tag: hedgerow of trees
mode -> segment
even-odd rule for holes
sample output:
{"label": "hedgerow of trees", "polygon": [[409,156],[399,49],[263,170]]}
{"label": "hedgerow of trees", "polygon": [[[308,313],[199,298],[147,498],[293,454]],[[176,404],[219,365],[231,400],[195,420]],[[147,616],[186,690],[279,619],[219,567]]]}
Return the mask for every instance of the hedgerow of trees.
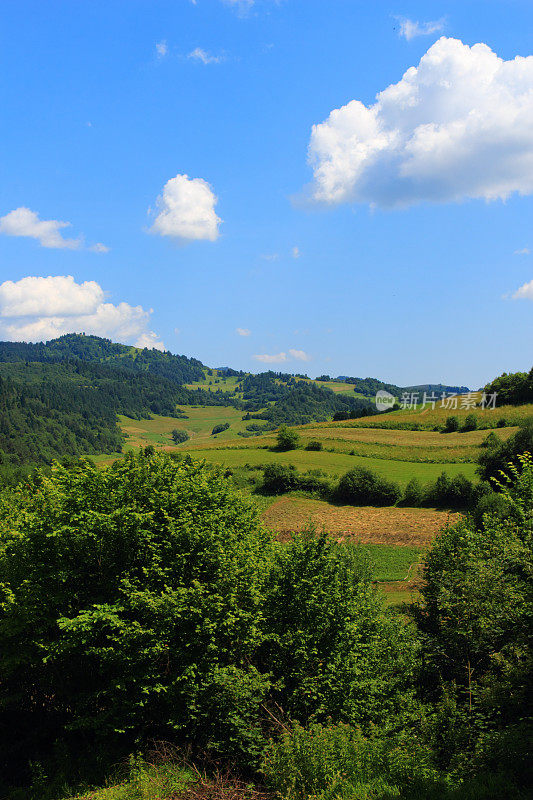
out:
{"label": "hedgerow of trees", "polygon": [[[188,459],[176,460],[151,452],[129,456],[102,471],[83,460],[69,469],[59,466],[0,498],[0,721],[3,794],[41,800],[56,797],[75,782],[101,780],[111,765],[155,739],[203,750],[253,771],[260,769],[280,798],[397,797],[407,800],[526,800],[533,776],[528,751],[532,736],[532,562],[533,460],[521,454],[497,485],[505,506],[476,520],[473,515],[442,531],[427,556],[420,602],[407,610],[410,621],[383,610],[364,551],[309,532],[279,547],[260,523],[257,514],[218,469]],[[41,779],[31,788],[37,765]]]}

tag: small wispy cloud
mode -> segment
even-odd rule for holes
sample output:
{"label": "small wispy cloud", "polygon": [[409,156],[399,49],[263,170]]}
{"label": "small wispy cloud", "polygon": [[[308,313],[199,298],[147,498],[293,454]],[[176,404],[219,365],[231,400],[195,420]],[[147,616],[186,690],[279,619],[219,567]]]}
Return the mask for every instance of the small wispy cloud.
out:
{"label": "small wispy cloud", "polygon": [[245,13],[250,10],[255,3],[255,0],[223,0],[224,4],[235,9],[236,10],[241,13]]}
{"label": "small wispy cloud", "polygon": [[270,254],[262,254],[261,257],[263,260],[270,261],[274,261],[278,260],[280,254],[276,253],[272,253]]}
{"label": "small wispy cloud", "polygon": [[444,31],[445,19],[443,18],[438,20],[420,23],[420,22],[401,17],[397,18],[400,25],[399,35],[409,41],[417,37],[430,35]]}
{"label": "small wispy cloud", "polygon": [[528,255],[532,252],[531,251],[528,247],[523,247],[525,248],[515,250],[514,253],[516,255]]}
{"label": "small wispy cloud", "polygon": [[301,254],[301,253],[298,247],[296,246],[294,246],[291,251],[292,256],[295,260],[296,259],[300,258]]}
{"label": "small wispy cloud", "polygon": [[512,296],[513,299],[522,299],[533,300],[533,279],[520,287]]}
{"label": "small wispy cloud", "polygon": [[251,332],[249,329],[243,328],[238,327],[237,329],[236,327],[236,332],[239,336],[246,337],[250,336]]}
{"label": "small wispy cloud", "polygon": [[163,59],[168,55],[169,51],[168,45],[165,39],[161,41],[156,43],[155,47],[156,49],[156,54],[159,59]]}
{"label": "small wispy cloud", "polygon": [[282,352],[275,354],[257,354],[253,356],[253,358],[263,363],[271,364],[276,363],[283,363],[292,359],[296,360],[305,361],[311,360],[311,356],[304,351],[290,348],[287,352]]}
{"label": "small wispy cloud", "polygon": [[109,252],[110,248],[102,243],[98,242],[88,248],[91,252],[99,253],[100,254],[104,254]]}
{"label": "small wispy cloud", "polygon": [[289,355],[296,360],[307,361],[311,360],[311,356],[304,351],[303,350],[289,349]]}
{"label": "small wispy cloud", "polygon": [[253,358],[260,362],[269,364],[274,363],[282,363],[287,361],[288,357],[285,352],[281,352],[277,354],[257,354],[253,355]]}
{"label": "small wispy cloud", "polygon": [[225,56],[216,56],[201,48],[198,47],[189,53],[187,57],[192,60],[203,63],[205,65],[222,63],[225,59]]}

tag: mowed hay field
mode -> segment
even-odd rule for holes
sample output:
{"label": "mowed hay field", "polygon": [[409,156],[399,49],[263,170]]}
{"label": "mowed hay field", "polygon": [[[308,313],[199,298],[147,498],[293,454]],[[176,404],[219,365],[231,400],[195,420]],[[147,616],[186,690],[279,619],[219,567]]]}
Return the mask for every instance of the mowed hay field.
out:
{"label": "mowed hay field", "polygon": [[362,507],[333,505],[321,500],[289,495],[276,498],[265,510],[262,516],[268,527],[278,532],[281,537],[292,531],[302,531],[310,526],[315,527],[317,531],[325,530],[339,540],[396,546],[427,547],[438,532],[444,527],[457,521],[461,515],[440,510],[423,508],[382,507],[377,508],[368,506]]}
{"label": "mowed hay field", "polygon": [[[300,433],[303,446],[313,440],[320,441],[325,449],[333,449],[343,452],[352,452],[356,455],[398,460],[443,463],[459,463],[476,461],[480,446],[488,434],[486,430],[478,430],[462,433],[445,434],[431,431],[414,431],[399,429],[388,429],[348,427],[332,427],[328,424],[302,427]],[[498,435],[503,441],[516,431],[517,427],[498,429]]]}

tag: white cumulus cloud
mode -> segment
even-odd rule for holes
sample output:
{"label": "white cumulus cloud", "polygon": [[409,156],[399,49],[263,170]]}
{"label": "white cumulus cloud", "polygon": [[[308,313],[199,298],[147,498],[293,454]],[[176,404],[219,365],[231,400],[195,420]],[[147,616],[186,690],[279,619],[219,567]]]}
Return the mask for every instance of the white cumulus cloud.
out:
{"label": "white cumulus cloud", "polygon": [[38,214],[26,207],[19,207],[0,218],[0,233],[11,236],[32,238],[38,241],[45,248],[78,249],[81,245],[81,240],[64,238],[59,231],[65,228],[70,227],[71,223],[57,220],[41,220]]}
{"label": "white cumulus cloud", "polygon": [[101,287],[94,281],[87,281],[77,285],[72,276],[38,277],[29,276],[15,282],[8,280],[0,284],[0,313],[1,317],[50,316],[76,316],[94,313],[104,299],[104,293]]}
{"label": "white cumulus cloud", "polygon": [[533,280],[532,280],[522,285],[522,286],[512,295],[513,299],[524,299],[533,300]]}
{"label": "white cumulus cloud", "polygon": [[0,284],[0,333],[5,339],[17,341],[39,341],[48,340],[67,333],[80,332],[108,337],[120,341],[133,342],[138,346],[164,350],[164,344],[149,327],[151,311],[123,302],[116,305],[104,301],[105,293],[98,283],[89,280],[78,285],[72,276],[55,276],[41,277],[29,276],[18,281],[6,281]]}
{"label": "white cumulus cloud", "polygon": [[236,327],[236,332],[239,336],[246,337],[250,336],[251,332],[249,329],[243,328],[238,327],[237,329]]}
{"label": "white cumulus cloud", "polygon": [[405,18],[398,18],[399,24],[400,24],[399,35],[409,41],[416,37],[429,35],[440,32],[443,30],[445,22],[444,19],[421,23]]}
{"label": "white cumulus cloud", "polygon": [[221,221],[215,212],[217,198],[209,184],[201,178],[190,178],[185,174],[179,174],[165,183],[162,194],[157,200],[158,214],[150,230],[154,233],[187,241],[198,240],[205,240],[214,241],[218,238],[219,232],[218,228]]}
{"label": "white cumulus cloud", "polygon": [[314,201],[329,204],[356,202],[383,207],[403,207],[424,201],[451,202],[473,198],[504,199],[515,192],[524,195],[533,193],[533,55],[504,61],[482,42],[470,47],[455,39],[441,37],[425,54],[418,65],[407,70],[400,81],[378,94],[375,103],[368,107],[356,99],[331,113],[326,121],[313,127],[309,147],[309,159],[315,173],[310,195]]}

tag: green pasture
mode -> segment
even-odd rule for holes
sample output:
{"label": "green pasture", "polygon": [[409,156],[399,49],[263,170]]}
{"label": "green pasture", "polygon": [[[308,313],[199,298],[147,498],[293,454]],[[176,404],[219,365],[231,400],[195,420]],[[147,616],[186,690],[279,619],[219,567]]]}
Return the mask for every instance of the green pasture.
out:
{"label": "green pasture", "polygon": [[[204,379],[186,385],[186,388],[195,389],[201,389],[214,392],[220,390],[223,392],[235,393],[237,385],[238,385],[241,379],[236,376],[225,376],[213,369],[213,375],[208,375],[206,371]],[[236,396],[240,396],[238,392]]]}
{"label": "green pasture", "polygon": [[[245,426],[250,423],[241,420],[242,412],[232,407],[218,406],[199,407],[187,406],[180,406],[189,419],[178,419],[171,417],[155,416],[151,419],[134,420],[119,414],[119,425],[127,435],[127,445],[134,447],[144,446],[148,444],[170,446],[174,446],[171,435],[173,429],[185,430],[190,435],[190,440],[185,446],[191,443],[200,443],[216,442],[218,438],[222,437],[226,440],[236,439],[242,441],[237,435],[238,431],[245,431]],[[212,436],[211,431],[215,426],[226,422],[230,423],[230,428],[223,433]],[[181,445],[178,449],[183,449],[185,445]]]}
{"label": "green pasture", "polygon": [[[417,478],[423,483],[434,481],[443,470],[452,477],[462,472],[468,479],[475,479],[476,464],[466,463],[430,463],[408,462],[360,456],[351,456],[345,453],[322,451],[306,451],[301,449],[283,452],[279,452],[268,449],[258,449],[251,447],[230,447],[218,449],[191,449],[191,456],[197,459],[203,459],[229,467],[239,467],[247,464],[254,466],[275,462],[294,465],[298,470],[321,469],[328,477],[340,476],[356,466],[369,468],[391,480],[397,481],[401,486],[405,486],[412,478]],[[187,451],[188,442],[179,448],[181,452]]]}
{"label": "green pasture", "polygon": [[381,582],[406,581],[413,578],[413,574],[425,551],[424,549],[416,547],[375,544],[356,545],[367,552],[372,566],[373,579]]}

